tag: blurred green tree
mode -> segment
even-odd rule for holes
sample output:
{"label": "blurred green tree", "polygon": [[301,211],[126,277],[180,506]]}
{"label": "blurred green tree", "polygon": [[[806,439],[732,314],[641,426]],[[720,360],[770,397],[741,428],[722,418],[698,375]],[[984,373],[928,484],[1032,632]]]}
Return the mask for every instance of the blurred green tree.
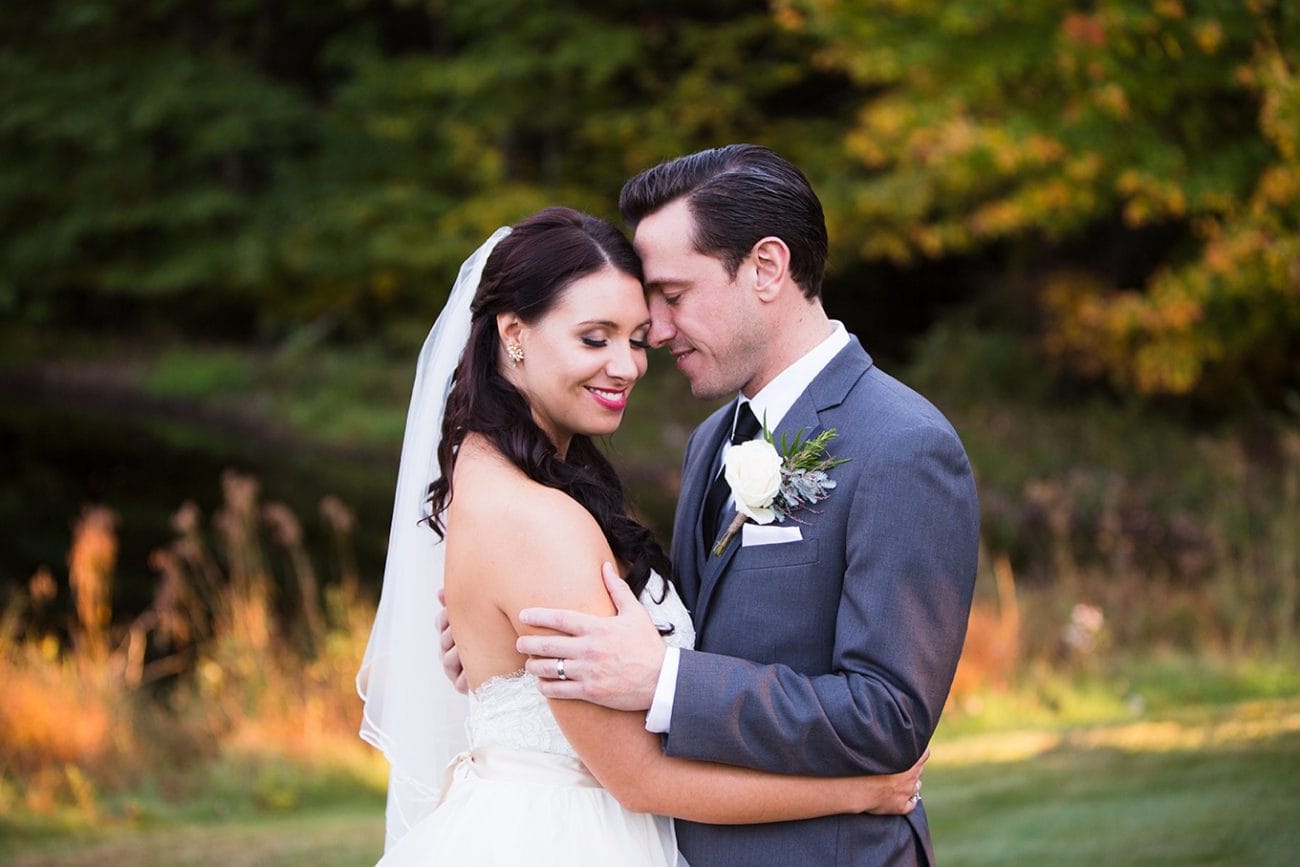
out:
{"label": "blurred green tree", "polygon": [[736,139],[795,137],[793,120],[769,117],[766,103],[800,102],[792,93],[818,73],[801,62],[810,49],[808,37],[779,28],[761,2],[583,4],[563,1],[540,6],[520,0],[462,0],[418,7],[435,36],[427,45],[395,53],[363,30],[340,36],[329,48],[326,61],[340,82],[322,115],[328,131],[313,159],[296,164],[285,185],[281,262],[285,274],[312,287],[298,297],[311,306],[392,311],[399,302],[421,324],[440,305],[458,262],[492,229],[550,203],[565,203],[617,221],[616,198],[626,177],[668,156]]}
{"label": "blurred green tree", "polygon": [[[37,322],[70,314],[95,319],[138,312],[142,304],[184,298],[194,315],[251,305],[267,284],[274,236],[264,210],[282,163],[313,143],[320,133],[308,94],[275,76],[256,3],[207,3],[202,11],[178,1],[61,0],[47,4],[17,4],[0,16],[0,267],[0,309]],[[168,309],[179,317],[183,307],[169,303]]]}
{"label": "blurred green tree", "polygon": [[[134,329],[141,315],[207,333],[258,328],[275,335],[309,322],[316,335],[347,328],[364,335],[394,321],[424,324],[441,303],[458,262],[489,230],[558,201],[614,218],[618,190],[628,175],[669,155],[732,140],[797,141],[805,126],[773,109],[807,110],[808,79],[825,75],[805,66],[810,37],[779,27],[762,2],[725,0],[697,3],[532,4],[516,0],[357,0],[326,2],[56,0],[42,8],[17,7],[0,18],[0,311],[27,321],[88,321],[109,311]],[[831,142],[833,127],[823,122],[818,130]]]}

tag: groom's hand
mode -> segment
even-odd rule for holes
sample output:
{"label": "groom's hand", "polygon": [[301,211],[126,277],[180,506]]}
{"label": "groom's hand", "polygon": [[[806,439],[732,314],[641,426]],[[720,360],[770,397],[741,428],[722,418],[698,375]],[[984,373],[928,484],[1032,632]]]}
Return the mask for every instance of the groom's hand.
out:
{"label": "groom's hand", "polygon": [[562,609],[532,608],[520,611],[520,621],[527,625],[555,630],[561,635],[525,635],[518,638],[516,645],[519,652],[527,655],[526,670],[540,678],[540,692],[549,698],[584,700],[610,708],[629,711],[648,710],[653,698],[665,652],[664,642],[646,611],[610,563],[602,566],[602,576],[616,610],[615,617],[605,617]]}

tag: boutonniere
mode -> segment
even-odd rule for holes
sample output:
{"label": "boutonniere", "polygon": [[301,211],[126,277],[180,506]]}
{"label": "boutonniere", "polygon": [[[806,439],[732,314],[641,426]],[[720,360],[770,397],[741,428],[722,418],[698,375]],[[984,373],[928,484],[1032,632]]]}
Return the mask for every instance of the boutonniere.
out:
{"label": "boutonniere", "polygon": [[826,499],[837,483],[829,477],[829,470],[848,459],[830,459],[825,446],[838,435],[835,429],[829,429],[806,441],[801,430],[791,444],[783,434],[779,450],[765,424],[762,438],[734,446],[727,453],[724,474],[735,498],[737,515],[713,549],[713,556],[720,556],[746,521],[750,520],[763,525],[781,521],[799,509]]}

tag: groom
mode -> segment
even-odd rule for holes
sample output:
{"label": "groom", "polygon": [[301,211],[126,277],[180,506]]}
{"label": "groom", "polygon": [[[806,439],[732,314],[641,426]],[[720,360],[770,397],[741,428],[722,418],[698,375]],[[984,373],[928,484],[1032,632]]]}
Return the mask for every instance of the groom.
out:
{"label": "groom", "polygon": [[[779,772],[832,776],[896,772],[910,767],[924,751],[939,720],[963,642],[976,571],[979,508],[969,463],[954,429],[928,401],[876,367],[855,337],[825,314],[820,295],[828,244],[822,206],[801,171],[768,149],[736,144],[674,159],[644,172],[626,183],[619,201],[644,264],[654,346],[667,347],[698,399],[738,396],[696,429],[687,446],[671,548],[676,577],[699,634],[695,650],[668,649],[621,580],[607,580],[620,613],[612,619],[542,608],[523,612],[525,622],[567,634],[520,637],[518,645],[547,695],[648,712],[647,728],[662,733],[667,754]],[[693,866],[934,863],[925,811],[919,806],[907,816],[849,815],[749,827],[677,822],[680,850]],[[711,492],[731,444],[758,437],[754,420],[765,421],[777,441],[834,430],[827,454],[837,460],[827,498],[771,525],[746,524],[718,554],[713,549],[736,514],[729,488]]]}

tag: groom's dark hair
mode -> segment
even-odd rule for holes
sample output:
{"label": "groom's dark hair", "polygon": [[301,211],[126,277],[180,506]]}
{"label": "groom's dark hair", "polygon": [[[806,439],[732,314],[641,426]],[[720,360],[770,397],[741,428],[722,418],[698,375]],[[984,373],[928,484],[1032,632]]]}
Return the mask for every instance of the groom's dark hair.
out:
{"label": "groom's dark hair", "polygon": [[791,251],[791,276],[809,299],[820,297],[828,250],[828,238],[822,206],[805,175],[796,166],[766,147],[750,144],[733,144],[672,159],[647,170],[630,179],[621,190],[619,205],[624,220],[633,231],[642,219],[684,196],[696,224],[692,244],[698,252],[718,258],[733,279],[742,261],[762,237],[779,236]]}

